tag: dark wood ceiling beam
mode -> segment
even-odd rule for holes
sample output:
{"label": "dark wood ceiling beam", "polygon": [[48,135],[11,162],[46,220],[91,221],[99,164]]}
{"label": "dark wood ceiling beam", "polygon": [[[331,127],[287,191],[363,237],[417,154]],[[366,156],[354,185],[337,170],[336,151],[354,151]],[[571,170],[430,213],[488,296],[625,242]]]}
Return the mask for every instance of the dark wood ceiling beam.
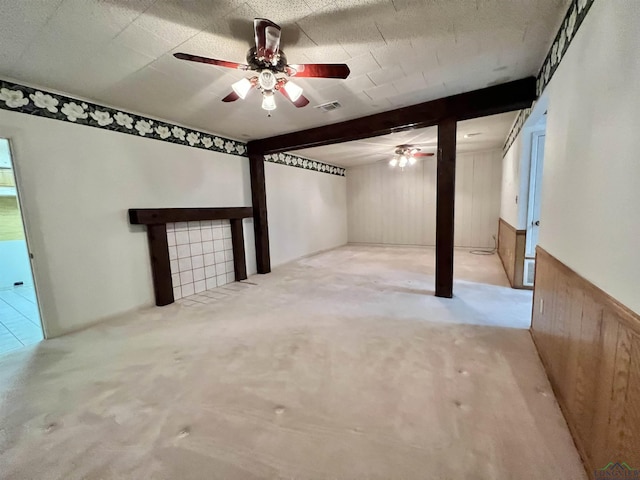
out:
{"label": "dark wood ceiling beam", "polygon": [[522,79],[477,90],[351,120],[248,142],[249,154],[268,154],[320,146],[362,139],[411,129],[435,126],[445,119],[464,120],[528,108],[536,98],[535,76]]}

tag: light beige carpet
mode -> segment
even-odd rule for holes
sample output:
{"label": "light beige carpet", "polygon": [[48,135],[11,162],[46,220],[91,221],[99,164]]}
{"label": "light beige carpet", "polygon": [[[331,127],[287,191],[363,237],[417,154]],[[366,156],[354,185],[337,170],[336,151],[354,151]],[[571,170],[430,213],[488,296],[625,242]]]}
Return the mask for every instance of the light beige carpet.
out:
{"label": "light beige carpet", "polygon": [[584,470],[526,329],[530,312],[531,292],[508,289],[497,257],[477,257],[458,252],[456,299],[433,298],[433,249],[345,247],[278,268],[270,275],[249,278],[259,285],[228,292],[226,297],[147,310],[0,358],[0,477],[4,479],[341,479],[584,479]]}

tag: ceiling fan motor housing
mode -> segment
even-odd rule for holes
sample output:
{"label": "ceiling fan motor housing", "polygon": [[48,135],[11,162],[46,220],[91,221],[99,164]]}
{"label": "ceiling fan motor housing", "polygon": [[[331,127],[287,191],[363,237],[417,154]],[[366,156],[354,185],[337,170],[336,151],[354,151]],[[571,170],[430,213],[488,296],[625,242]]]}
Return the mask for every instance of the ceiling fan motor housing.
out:
{"label": "ceiling fan motor housing", "polygon": [[261,71],[267,69],[273,71],[273,72],[284,73],[287,63],[286,55],[281,50],[276,54],[277,61],[275,64],[259,58],[256,47],[252,47],[247,51],[246,60],[251,70]]}

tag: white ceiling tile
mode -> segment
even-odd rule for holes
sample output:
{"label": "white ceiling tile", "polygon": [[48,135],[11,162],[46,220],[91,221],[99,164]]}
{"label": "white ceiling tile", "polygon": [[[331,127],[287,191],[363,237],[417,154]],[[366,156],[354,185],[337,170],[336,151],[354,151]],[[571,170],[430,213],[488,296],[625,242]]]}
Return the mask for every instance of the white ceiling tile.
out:
{"label": "white ceiling tile", "polygon": [[5,0],[0,3],[0,46],[0,65],[4,65],[8,70],[21,55],[41,29],[58,8],[63,0],[32,0],[28,2],[24,0]]}
{"label": "white ceiling tile", "polygon": [[381,68],[374,58],[369,52],[368,52],[363,55],[357,56],[349,59],[347,63],[349,67],[351,72],[350,76],[356,77],[362,75],[375,71]]}
{"label": "white ceiling tile", "polygon": [[354,77],[352,75],[344,82],[344,86],[348,89],[353,92],[361,92],[366,89],[372,88],[376,86],[370,78],[366,75],[362,75],[358,77]]}
{"label": "white ceiling tile", "polygon": [[421,72],[420,72],[404,77],[393,82],[398,92],[405,93],[419,91],[424,90],[427,86],[425,79]]}
{"label": "white ceiling tile", "polygon": [[[239,138],[241,133],[257,138],[344,120],[486,86],[490,83],[536,74],[570,0],[533,0],[524,3],[507,0],[359,0],[296,0],[290,1],[241,0],[64,0],[0,0],[0,75],[90,98],[122,108],[188,123],[195,127]],[[278,110],[267,120],[256,91],[244,101],[225,104],[219,100],[230,92],[230,85],[246,72],[176,60],[170,54],[179,51],[244,63],[246,52],[253,43],[252,18],[263,15],[283,26],[282,47],[291,63],[346,62],[352,73],[347,81],[332,79],[296,79],[314,105],[326,99],[339,99],[343,107],[326,115],[310,106],[298,109],[278,97]]]}
{"label": "white ceiling tile", "polygon": [[397,81],[403,78],[405,75],[402,69],[398,66],[390,66],[392,67],[387,67],[376,70],[368,74],[368,77],[372,80],[374,84],[378,86]]}
{"label": "white ceiling tile", "polygon": [[396,88],[393,84],[387,84],[368,89],[364,91],[372,100],[377,101],[389,97],[396,95],[399,93]]}
{"label": "white ceiling tile", "polygon": [[156,35],[149,31],[142,28],[135,24],[130,24],[112,41],[125,46],[139,53],[152,57],[159,57],[171,50],[174,46],[173,44]]}
{"label": "white ceiling tile", "polygon": [[288,22],[294,22],[307,16],[312,13],[311,8],[306,4],[304,0],[249,0],[247,3],[257,12],[259,16],[266,18],[278,24],[282,24]]}

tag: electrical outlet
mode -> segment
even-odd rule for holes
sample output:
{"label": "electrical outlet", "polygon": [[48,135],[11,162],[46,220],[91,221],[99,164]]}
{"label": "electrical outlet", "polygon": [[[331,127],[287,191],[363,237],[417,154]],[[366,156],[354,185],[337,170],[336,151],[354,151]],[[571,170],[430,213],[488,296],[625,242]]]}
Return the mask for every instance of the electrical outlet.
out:
{"label": "electrical outlet", "polygon": [[540,314],[543,314],[544,306],[544,299],[540,299],[540,306],[539,308]]}

